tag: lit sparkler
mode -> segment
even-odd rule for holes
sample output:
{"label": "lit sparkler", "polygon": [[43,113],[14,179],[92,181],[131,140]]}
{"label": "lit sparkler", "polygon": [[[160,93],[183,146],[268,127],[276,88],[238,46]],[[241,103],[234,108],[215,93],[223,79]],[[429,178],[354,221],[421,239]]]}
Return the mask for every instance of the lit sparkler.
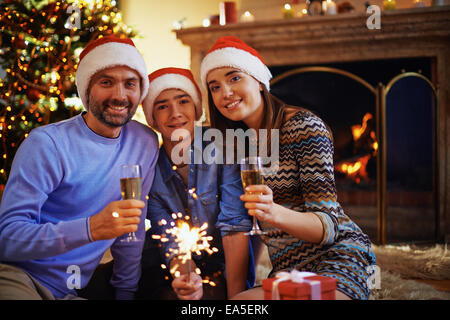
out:
{"label": "lit sparkler", "polygon": [[[152,238],[165,242],[169,241],[167,235],[171,235],[179,246],[176,248],[169,248],[169,251],[179,258],[182,264],[188,263],[188,283],[190,279],[191,266],[190,262],[193,253],[200,255],[202,251],[212,254],[219,251],[217,248],[211,246],[209,242],[214,238],[207,235],[208,224],[206,222],[200,227],[190,227],[188,223],[184,220],[189,220],[189,216],[185,216],[183,220],[183,214],[180,212],[178,213],[173,213],[172,217],[176,222],[171,222],[169,223],[164,219],[159,222],[160,225],[169,225],[171,228],[165,230],[165,234],[161,235],[153,235]],[[177,264],[169,271],[177,278],[181,273],[177,270],[179,265]],[[215,283],[206,279],[201,282],[208,283],[214,287]],[[200,269],[196,267],[195,272],[200,275]]]}

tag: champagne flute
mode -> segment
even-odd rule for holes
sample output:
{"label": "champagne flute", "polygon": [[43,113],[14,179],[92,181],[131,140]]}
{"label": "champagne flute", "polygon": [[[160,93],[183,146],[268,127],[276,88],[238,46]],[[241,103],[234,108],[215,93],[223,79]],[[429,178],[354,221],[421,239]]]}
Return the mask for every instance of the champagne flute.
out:
{"label": "champagne flute", "polygon": [[[241,159],[241,178],[244,190],[247,186],[254,185],[259,185],[264,184],[262,173],[262,161],[260,157],[250,157]],[[262,231],[258,225],[256,216],[253,216],[253,228],[245,235],[266,234],[266,232]]]}
{"label": "champagne flute", "polygon": [[[126,165],[122,165],[121,170],[120,182],[122,199],[134,199],[141,200],[142,186],[142,170],[140,165],[132,164],[128,164]],[[127,237],[121,240],[123,242],[134,242],[143,241],[136,237],[135,232],[130,232]]]}

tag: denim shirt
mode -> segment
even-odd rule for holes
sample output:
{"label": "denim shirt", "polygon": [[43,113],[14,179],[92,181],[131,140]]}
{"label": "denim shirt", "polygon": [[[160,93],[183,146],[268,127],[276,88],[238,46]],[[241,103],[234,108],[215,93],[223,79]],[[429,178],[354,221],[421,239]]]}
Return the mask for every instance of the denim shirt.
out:
{"label": "denim shirt", "polygon": [[[189,169],[188,186],[186,186],[177,171],[172,168],[172,164],[164,148],[161,148],[155,171],[155,177],[149,195],[147,217],[151,222],[151,227],[146,236],[142,262],[143,267],[165,263],[167,267],[174,255],[169,248],[177,248],[177,245],[172,237],[165,232],[170,226],[171,222],[176,222],[172,215],[181,212],[183,216],[189,215],[191,226],[200,227],[206,222],[208,226],[206,233],[214,238],[210,241],[211,247],[216,247],[219,251],[210,255],[203,251],[201,255],[193,253],[192,258],[200,268],[205,267],[211,270],[224,270],[225,263],[224,252],[221,238],[228,234],[236,232],[248,232],[252,226],[252,220],[239,197],[244,193],[240,176],[240,166],[235,164],[194,164],[194,152],[202,152],[209,142],[200,142],[196,140],[190,148],[191,156],[191,162]],[[250,250],[249,263],[249,274],[248,279],[251,285],[254,280],[254,265],[252,248],[249,241]],[[170,241],[164,242],[152,239],[152,235],[160,235],[165,233]],[[160,247],[159,253],[161,260],[158,259],[155,247]],[[167,224],[160,223],[164,219]]]}

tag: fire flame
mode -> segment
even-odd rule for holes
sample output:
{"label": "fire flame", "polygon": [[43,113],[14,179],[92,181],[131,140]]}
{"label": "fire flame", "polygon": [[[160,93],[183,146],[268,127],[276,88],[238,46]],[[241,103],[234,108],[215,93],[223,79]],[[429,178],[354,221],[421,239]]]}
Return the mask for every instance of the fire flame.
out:
{"label": "fire flame", "polygon": [[353,138],[355,141],[358,140],[365,131],[367,128],[367,122],[374,117],[371,115],[373,114],[367,113],[364,116],[362,121],[363,121],[362,125],[355,125],[351,127],[352,131]]}
{"label": "fire flame", "polygon": [[[338,171],[345,174],[354,181],[359,184],[361,181],[361,179],[369,180],[369,176],[366,169],[367,164],[371,157],[376,156],[378,148],[378,143],[376,139],[375,131],[371,131],[369,135],[370,139],[370,146],[372,149],[372,153],[366,155],[359,158],[355,161],[349,162],[349,161],[338,164],[335,168]],[[363,117],[361,125],[355,125],[351,127],[352,131],[353,139],[355,142],[361,139],[368,128],[368,121],[373,119],[373,115],[367,112]]]}
{"label": "fire flame", "polygon": [[368,179],[368,174],[366,170],[366,167],[368,162],[371,157],[371,155],[370,154],[360,158],[355,162],[351,163],[349,162],[345,162],[338,166],[337,170],[348,175],[354,181],[359,184],[361,182],[361,178],[366,179]]}

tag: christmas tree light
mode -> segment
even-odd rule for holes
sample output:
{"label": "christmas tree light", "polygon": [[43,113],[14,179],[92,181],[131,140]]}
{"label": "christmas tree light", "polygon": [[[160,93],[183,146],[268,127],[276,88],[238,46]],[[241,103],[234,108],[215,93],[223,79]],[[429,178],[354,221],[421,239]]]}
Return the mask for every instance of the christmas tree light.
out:
{"label": "christmas tree light", "polygon": [[5,74],[1,74],[0,83],[0,189],[6,183],[14,155],[21,142],[25,139],[33,128],[72,117],[83,110],[75,86],[75,75],[80,53],[89,41],[113,33],[120,36],[135,37],[135,32],[124,24],[115,1],[99,0],[84,1],[70,0],[66,1],[38,0],[4,0],[0,5],[0,64]]}

